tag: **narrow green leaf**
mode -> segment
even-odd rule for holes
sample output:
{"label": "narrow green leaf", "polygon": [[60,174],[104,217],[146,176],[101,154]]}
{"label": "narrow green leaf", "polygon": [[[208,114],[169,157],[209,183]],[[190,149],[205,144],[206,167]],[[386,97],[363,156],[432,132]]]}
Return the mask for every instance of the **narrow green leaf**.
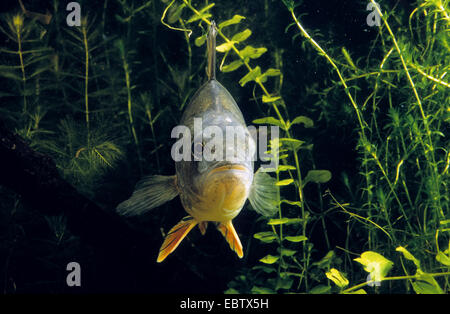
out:
{"label": "narrow green leaf", "polygon": [[265,243],[270,243],[276,240],[277,238],[277,236],[271,231],[267,231],[269,232],[261,232],[254,234],[254,238],[259,240]]}
{"label": "narrow green leaf", "polygon": [[168,18],[168,23],[171,24],[175,23],[181,16],[182,11],[185,6],[185,4],[183,3],[177,6],[176,4],[170,8]]}
{"label": "narrow green leaf", "polygon": [[233,41],[240,42],[244,41],[249,37],[250,37],[252,33],[250,29],[245,29],[245,30],[234,35],[231,40]]}
{"label": "narrow green leaf", "polygon": [[329,181],[330,180],[332,176],[330,171],[326,170],[309,170],[304,180],[304,185],[309,182],[321,183],[325,183]]}
{"label": "narrow green leaf", "polygon": [[291,178],[289,179],[287,179],[279,181],[275,184],[278,186],[284,186],[289,185],[295,181]]}
{"label": "narrow green leaf", "polygon": [[[254,59],[258,58],[267,51],[267,48],[263,47],[259,48],[255,48],[249,45],[242,50],[240,52],[241,57],[245,59],[245,58],[249,58]],[[261,72],[258,74],[261,75]]]}
{"label": "narrow green leaf", "polygon": [[258,265],[251,268],[254,270],[256,270],[260,269],[264,271],[266,273],[272,273],[277,271],[273,268],[275,267],[263,265]]}
{"label": "narrow green leaf", "polygon": [[273,256],[269,254],[270,255],[268,255],[263,258],[258,261],[260,261],[266,264],[272,264],[276,262],[279,258],[278,256]]}
{"label": "narrow green leaf", "polygon": [[299,236],[288,236],[284,237],[284,239],[290,242],[294,242],[296,243],[304,241],[308,240],[306,239],[308,238],[302,235]]}
{"label": "narrow green leaf", "polygon": [[436,260],[442,264],[448,266],[450,266],[450,257],[445,254],[441,251],[439,251],[436,257]]}
{"label": "narrow green leaf", "polygon": [[271,103],[276,101],[282,98],[279,96],[272,97],[270,96],[263,95],[262,98],[263,103]]}
{"label": "narrow green leaf", "polygon": [[234,71],[239,68],[239,67],[243,65],[243,61],[239,59],[239,60],[232,61],[232,62],[222,67],[221,71],[224,72],[230,72]]}
{"label": "narrow green leaf", "polygon": [[208,13],[204,13],[200,15],[193,15],[190,19],[186,21],[186,24],[189,24],[194,22],[203,18],[206,19],[210,19],[208,18],[212,17],[212,14]]}
{"label": "narrow green leaf", "polygon": [[292,250],[284,248],[280,249],[282,250],[277,250],[282,253],[280,254],[284,256],[289,256],[289,257],[294,255],[298,252],[296,250]]}
{"label": "narrow green leaf", "polygon": [[279,171],[295,170],[296,168],[296,167],[289,165],[279,165],[277,169],[277,171],[278,171],[281,172]]}
{"label": "narrow green leaf", "polygon": [[245,75],[239,82],[242,87],[246,84],[251,81],[253,81],[261,74],[261,70],[259,66],[257,66],[250,72]]}
{"label": "narrow green leaf", "polygon": [[319,285],[318,285],[314,287],[307,293],[312,294],[327,294],[331,290],[331,286]]}
{"label": "narrow green leaf", "polygon": [[230,42],[226,42],[216,47],[216,50],[223,53],[229,51],[231,48],[232,50],[233,44],[237,43],[234,41],[228,41]]}
{"label": "narrow green leaf", "polygon": [[418,280],[414,281],[412,284],[413,288],[417,294],[441,294],[445,293],[443,291],[433,276],[430,275],[419,270],[418,271],[416,275],[418,276]]}
{"label": "narrow green leaf", "polygon": [[304,127],[309,128],[313,127],[314,123],[312,122],[314,121],[309,118],[304,116],[297,116],[289,125],[291,126],[295,124],[300,124],[300,123],[304,125]]}
{"label": "narrow green leaf", "polygon": [[277,292],[269,288],[263,287],[253,286],[251,290],[251,293],[254,294],[273,294]]}
{"label": "narrow green leaf", "polygon": [[266,224],[271,225],[280,225],[288,222],[290,220],[287,218],[279,218],[277,219],[270,219],[268,223]]}
{"label": "narrow green leaf", "polygon": [[256,124],[266,124],[278,126],[283,129],[284,129],[284,127],[283,123],[279,120],[273,117],[265,117],[267,118],[262,118],[253,120],[252,122]]}
{"label": "narrow green leaf", "polygon": [[347,50],[346,51],[345,47],[342,47],[342,52],[344,56],[347,61],[347,62],[352,68],[356,70],[357,69],[354,63],[353,62],[351,57]]}
{"label": "narrow green leaf", "polygon": [[305,142],[303,141],[291,138],[280,138],[280,140],[283,144],[287,144],[286,146],[292,151],[296,152]]}
{"label": "narrow green leaf", "polygon": [[195,39],[195,42],[194,42],[197,47],[200,47],[201,46],[206,42],[207,34],[203,34],[205,35],[200,36]]}
{"label": "narrow green leaf", "polygon": [[244,16],[236,15],[235,14],[232,18],[223,22],[218,25],[219,30],[220,30],[225,27],[235,24],[240,23],[241,20],[246,18]]}
{"label": "narrow green leaf", "polygon": [[403,247],[400,246],[396,248],[396,251],[401,252],[407,260],[413,261],[413,262],[417,268],[418,269],[420,270],[421,268],[420,261],[415,258],[410,252]]}

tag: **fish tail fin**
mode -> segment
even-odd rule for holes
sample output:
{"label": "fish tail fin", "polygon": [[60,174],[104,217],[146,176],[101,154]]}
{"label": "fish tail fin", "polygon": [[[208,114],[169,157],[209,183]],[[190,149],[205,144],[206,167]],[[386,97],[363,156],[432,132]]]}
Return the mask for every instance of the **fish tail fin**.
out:
{"label": "fish tail fin", "polygon": [[160,249],[159,254],[157,260],[158,263],[162,262],[166,257],[174,251],[185,237],[190,231],[198,222],[191,216],[187,216],[184,218],[170,230],[165,239]]}
{"label": "fish tail fin", "polygon": [[240,259],[241,258],[243,257],[243,248],[240,240],[238,235],[237,234],[231,221],[229,221],[225,223],[220,223],[217,227],[217,228],[222,234],[223,235],[230,246],[231,249],[236,252]]}
{"label": "fish tail fin", "polygon": [[203,221],[199,223],[199,228],[202,235],[205,235],[208,223],[207,221]]}
{"label": "fish tail fin", "polygon": [[140,215],[173,199],[179,194],[176,183],[176,176],[167,176],[155,175],[146,177],[137,183],[135,190],[130,198],[117,206],[117,212],[122,215],[129,216]]}

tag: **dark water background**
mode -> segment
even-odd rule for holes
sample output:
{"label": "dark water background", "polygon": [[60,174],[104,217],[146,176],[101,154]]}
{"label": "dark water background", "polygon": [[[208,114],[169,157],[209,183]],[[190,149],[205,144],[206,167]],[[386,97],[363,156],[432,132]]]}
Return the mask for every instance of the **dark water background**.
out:
{"label": "dark water background", "polygon": [[[7,189],[1,189],[0,199],[3,219],[0,232],[0,287],[4,293],[161,292],[220,293],[227,289],[227,283],[247,267],[255,265],[266,249],[253,242],[250,255],[246,250],[254,233],[258,214],[245,208],[234,222],[244,246],[245,259],[239,260],[221,237],[211,226],[203,238],[196,229],[164,263],[156,264],[156,257],[163,239],[159,228],[169,229],[185,215],[178,198],[142,217],[128,219],[131,224],[148,235],[149,241],[146,247],[132,243],[125,247],[109,243],[95,246],[67,232],[70,239],[60,243],[55,242],[47,220],[30,206],[24,205],[13,218],[7,218],[8,209],[19,197]],[[314,144],[314,161],[319,168],[332,170],[333,178],[324,188],[330,188],[338,196],[348,196],[339,177],[344,172],[354,179],[359,171],[356,150],[355,121],[345,107],[350,106],[344,96],[329,107],[326,118],[322,108],[316,105],[317,95],[307,92],[313,85],[317,91],[329,86],[333,77],[325,60],[309,58],[301,47],[302,37],[292,38],[299,30],[294,27],[284,30],[293,21],[281,1],[253,1],[217,1],[213,18],[219,23],[237,13],[247,17],[243,24],[254,32],[248,42],[255,46],[265,46],[271,51],[282,49],[284,81],[283,94],[291,117],[306,115],[315,120],[315,127],[297,132],[300,138]],[[174,96],[161,92],[158,100],[160,108],[169,108],[156,130],[158,142],[165,145],[158,151],[161,159],[159,170],[154,157],[145,153],[154,148],[152,143],[144,140],[152,135],[143,127],[138,130],[142,142],[143,168],[140,172],[132,138],[125,128],[117,129],[106,120],[104,127],[125,146],[125,156],[102,176],[89,191],[89,197],[106,209],[111,210],[130,195],[136,182],[142,175],[159,173],[169,175],[174,173],[174,165],[170,157],[170,131],[182,113],[175,110]],[[131,45],[135,53],[130,59],[140,64],[133,64],[132,84],[137,86],[133,93],[134,98],[141,92],[154,91],[156,82],[152,79],[156,60],[160,80],[169,80],[170,74],[160,52],[164,53],[167,63],[181,71],[187,68],[186,42],[182,33],[167,29],[158,21],[165,4],[156,1],[156,14],[150,19],[148,14],[137,14],[131,31],[145,31],[146,35],[137,35]],[[307,14],[300,19],[309,30],[318,30],[322,36],[319,41],[326,47],[345,47],[352,52],[352,59],[366,58],[377,30],[366,25],[366,1],[306,0],[296,11]],[[252,98],[253,87],[249,84],[242,89],[238,84],[243,72],[223,73],[218,71],[218,79],[233,95],[241,109],[247,122],[263,116]],[[327,218],[330,238],[330,247],[345,246],[345,215],[336,214]],[[114,19],[115,14],[123,14],[117,1],[109,1],[106,12],[106,36],[123,36],[125,27]],[[82,285],[78,288],[70,288],[65,284],[67,262],[79,262],[82,272]],[[43,123],[55,126],[65,115],[83,124],[83,112],[75,112],[62,108],[50,113]],[[321,228],[317,226],[310,236],[314,245],[313,257],[322,257],[328,250]],[[80,1],[83,13],[101,20],[104,1]],[[37,12],[54,11],[53,1],[24,1],[28,10]],[[204,60],[205,47],[192,47],[192,65],[197,68]],[[2,13],[14,13],[20,10],[17,1],[7,0],[0,3]],[[269,52],[256,62],[264,69],[274,65]],[[193,89],[200,86],[204,77],[200,72],[191,83]],[[409,8],[408,1],[387,1],[399,5],[398,10]],[[2,113],[3,117],[13,129],[20,127]],[[357,248],[360,244],[356,233],[350,245]],[[307,188],[305,191],[314,201],[316,190]],[[51,24],[47,28],[51,31],[68,26]],[[8,45],[8,39],[1,34],[1,45]],[[153,35],[157,37],[157,52],[152,45]],[[121,63],[111,65],[122,72]],[[62,11],[66,2],[60,0],[59,6]],[[83,192],[83,184],[78,182],[76,186]]]}

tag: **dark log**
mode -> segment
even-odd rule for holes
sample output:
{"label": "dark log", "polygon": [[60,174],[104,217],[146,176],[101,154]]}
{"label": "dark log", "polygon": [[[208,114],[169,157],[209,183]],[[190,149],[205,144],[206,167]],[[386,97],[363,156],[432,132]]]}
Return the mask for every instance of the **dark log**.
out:
{"label": "dark log", "polygon": [[60,176],[53,160],[48,156],[34,150],[19,136],[8,129],[4,122],[0,120],[0,184],[5,186],[22,196],[24,201],[32,208],[46,215],[54,215],[65,214],[71,231],[90,243],[97,246],[118,246],[125,247],[139,243],[144,244],[148,237],[130,226],[127,222],[112,210],[105,210],[81,194],[70,184]]}

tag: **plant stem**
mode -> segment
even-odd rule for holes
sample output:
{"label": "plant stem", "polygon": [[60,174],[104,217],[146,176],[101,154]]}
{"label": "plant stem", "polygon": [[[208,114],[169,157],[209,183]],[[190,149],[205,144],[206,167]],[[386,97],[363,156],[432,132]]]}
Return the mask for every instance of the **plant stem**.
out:
{"label": "plant stem", "polygon": [[90,144],[90,131],[89,110],[88,85],[89,81],[89,49],[87,37],[87,30],[86,19],[82,24],[81,30],[83,37],[83,41],[85,53],[85,87],[84,91],[85,97],[85,116],[87,131],[87,145],[89,148]]}

